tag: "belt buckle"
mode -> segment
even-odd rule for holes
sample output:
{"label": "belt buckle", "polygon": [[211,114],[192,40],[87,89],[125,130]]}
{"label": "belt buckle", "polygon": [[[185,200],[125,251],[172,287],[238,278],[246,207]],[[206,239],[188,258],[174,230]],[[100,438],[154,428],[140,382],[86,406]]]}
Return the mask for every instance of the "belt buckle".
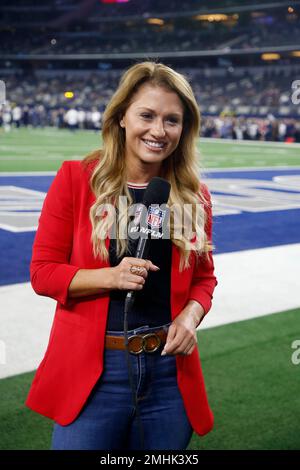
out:
{"label": "belt buckle", "polygon": [[143,336],[139,335],[133,335],[128,338],[128,349],[131,354],[136,355],[140,354],[143,350]]}
{"label": "belt buckle", "polygon": [[[158,350],[161,344],[161,340],[159,336],[155,333],[147,333],[149,334],[141,335],[132,335],[132,336],[128,338],[128,347],[131,354],[137,355],[144,351],[144,352],[149,353],[153,353]],[[155,339],[155,343],[151,348],[151,339]],[[134,347],[134,342],[138,343]]]}
{"label": "belt buckle", "polygon": [[[153,353],[158,350],[161,344],[161,340],[159,336],[155,333],[150,333],[143,336],[143,348],[144,352],[151,353]],[[148,340],[150,340],[150,338],[154,338],[156,342],[153,347],[149,349],[148,346]],[[151,341],[150,342],[151,344]]]}

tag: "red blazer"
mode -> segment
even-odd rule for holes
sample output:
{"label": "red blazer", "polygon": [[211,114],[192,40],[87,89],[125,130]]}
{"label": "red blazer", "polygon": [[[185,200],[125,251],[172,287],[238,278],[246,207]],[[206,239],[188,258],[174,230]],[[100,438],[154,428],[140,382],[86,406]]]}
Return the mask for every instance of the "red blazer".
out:
{"label": "red blazer", "polygon": [[[78,269],[92,269],[108,267],[109,263],[94,258],[90,239],[91,235],[91,224],[89,218],[89,209],[96,199],[89,185],[89,178],[96,161],[89,164],[85,169],[80,161],[64,161],[52,183],[44,201],[34,242],[30,270],[31,285],[37,294],[53,298],[57,303],[49,340],[45,355],[37,370],[25,404],[33,410],[52,419],[61,425],[67,425],[76,419],[103,370],[103,355],[109,299],[109,294],[100,294],[77,298],[68,298],[68,287]],[[213,290],[217,283],[211,254],[209,261],[199,263],[196,269],[194,257],[191,268],[179,273],[180,256],[177,248],[173,243],[172,254],[171,281],[171,314],[173,319],[181,312],[189,299],[194,299],[203,305],[206,314],[210,308]],[[208,404],[198,351],[196,347],[190,356],[176,356],[178,384],[190,422],[196,433],[203,435],[210,431],[213,425],[213,415]],[[207,232],[211,239],[211,207],[207,204],[206,208],[208,215]],[[207,189],[204,185],[202,190],[210,197]],[[105,245],[109,248],[109,237]]]}

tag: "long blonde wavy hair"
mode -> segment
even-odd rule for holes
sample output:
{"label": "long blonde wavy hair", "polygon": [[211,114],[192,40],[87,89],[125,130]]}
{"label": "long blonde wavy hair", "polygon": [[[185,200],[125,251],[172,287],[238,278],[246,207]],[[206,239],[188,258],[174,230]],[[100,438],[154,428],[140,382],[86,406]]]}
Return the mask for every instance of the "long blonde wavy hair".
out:
{"label": "long blonde wavy hair", "polygon": [[[204,210],[196,210],[199,205],[199,197],[206,202],[201,190],[197,160],[196,142],[200,131],[200,112],[191,87],[185,77],[164,64],[150,61],[146,61],[132,66],[122,75],[118,88],[110,100],[103,115],[102,132],[103,148],[88,155],[83,159],[83,164],[88,164],[92,161],[97,160],[90,179],[90,185],[96,199],[90,210],[90,219],[92,226],[91,240],[93,247],[94,256],[107,260],[109,255],[105,242],[105,234],[109,234],[113,222],[110,217],[99,216],[99,208],[106,204],[114,205],[120,196],[127,196],[129,205],[133,204],[133,200],[127,186],[125,158],[125,130],[120,126],[120,122],[131,102],[133,96],[142,84],[149,83],[154,86],[159,86],[178,94],[184,107],[183,129],[178,146],[162,163],[160,176],[170,182],[171,188],[168,206],[183,207],[184,204],[189,204],[191,209],[187,212],[185,221],[190,220],[195,236],[192,245],[189,238],[184,234],[180,237],[175,236],[176,221],[172,209],[170,213],[170,238],[180,251],[180,271],[190,266],[190,255],[192,251],[198,255],[211,251],[211,246],[207,239],[205,232],[206,215]],[[128,240],[116,237],[117,257],[125,254],[128,248]],[[128,211],[121,213],[119,220],[129,222]]]}

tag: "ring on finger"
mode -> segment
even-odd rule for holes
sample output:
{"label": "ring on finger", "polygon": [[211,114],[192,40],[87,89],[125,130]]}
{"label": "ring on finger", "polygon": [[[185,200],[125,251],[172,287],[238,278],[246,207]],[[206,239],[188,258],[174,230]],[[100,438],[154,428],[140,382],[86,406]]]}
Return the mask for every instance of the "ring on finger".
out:
{"label": "ring on finger", "polygon": [[144,273],[144,268],[140,266],[132,265],[131,264],[130,271],[133,274],[142,275],[143,271]]}

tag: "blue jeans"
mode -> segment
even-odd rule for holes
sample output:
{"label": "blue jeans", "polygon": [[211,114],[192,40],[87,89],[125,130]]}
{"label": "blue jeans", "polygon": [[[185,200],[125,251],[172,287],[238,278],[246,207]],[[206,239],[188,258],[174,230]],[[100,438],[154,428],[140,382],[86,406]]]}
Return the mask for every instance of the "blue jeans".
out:
{"label": "blue jeans", "polygon": [[[175,356],[169,355],[161,356],[161,348],[153,353],[142,353],[138,355],[130,355],[134,386],[137,395],[141,421],[139,421],[133,401],[129,379],[126,355],[126,351],[105,349],[104,360],[104,369],[101,376],[76,420],[67,426],[61,426],[55,422],[54,426],[51,449],[56,450],[183,450],[187,447],[193,432],[187,417],[180,392],[177,385]],[[133,334],[152,331],[163,328],[167,329],[169,325],[158,328],[149,328],[145,326],[129,331],[129,336]],[[141,424],[144,436],[144,447],[141,446],[140,431]],[[121,335],[124,333],[111,331],[106,334]]]}

